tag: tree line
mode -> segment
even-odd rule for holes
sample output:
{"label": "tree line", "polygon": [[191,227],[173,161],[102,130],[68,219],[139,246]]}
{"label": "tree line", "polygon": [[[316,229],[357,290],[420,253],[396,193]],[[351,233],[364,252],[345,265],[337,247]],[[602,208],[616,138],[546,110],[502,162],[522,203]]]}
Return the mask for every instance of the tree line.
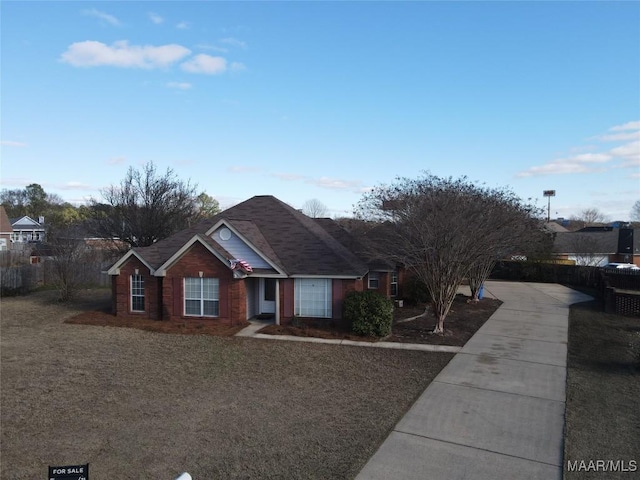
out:
{"label": "tree line", "polygon": [[82,236],[117,240],[113,244],[123,250],[133,247],[148,246],[180,230],[212,216],[220,212],[219,202],[205,192],[199,192],[196,185],[178,178],[174,171],[169,168],[163,173],[159,172],[153,162],[149,162],[140,169],[130,168],[119,184],[109,186],[101,191],[101,199],[91,198],[86,205],[76,206],[62,200],[60,196],[46,192],[39,184],[32,184],[22,189],[5,189],[0,192],[0,202],[10,218],[28,216],[35,220],[44,216],[48,240],[51,244],[61,237],[68,238]]}

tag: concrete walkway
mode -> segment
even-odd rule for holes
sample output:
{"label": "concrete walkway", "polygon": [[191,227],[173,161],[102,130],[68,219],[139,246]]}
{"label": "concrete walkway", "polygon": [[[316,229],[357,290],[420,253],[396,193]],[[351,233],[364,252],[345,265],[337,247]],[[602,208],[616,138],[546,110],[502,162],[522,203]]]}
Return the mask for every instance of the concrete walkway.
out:
{"label": "concrete walkway", "polygon": [[591,300],[591,297],[559,285],[503,282],[488,282],[484,291],[503,301],[502,305],[441,372],[428,387],[357,476],[357,480],[382,479],[402,480],[407,479],[535,479],[546,480],[562,478],[566,367],[569,304]]}

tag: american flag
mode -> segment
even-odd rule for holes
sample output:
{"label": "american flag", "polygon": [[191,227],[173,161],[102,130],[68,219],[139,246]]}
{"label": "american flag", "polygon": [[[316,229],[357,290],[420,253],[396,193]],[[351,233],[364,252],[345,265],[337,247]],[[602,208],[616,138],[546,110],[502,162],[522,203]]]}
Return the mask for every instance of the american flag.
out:
{"label": "american flag", "polygon": [[240,259],[232,259],[234,260],[230,260],[232,270],[236,270],[241,269],[250,274],[253,270],[249,263],[244,260]]}

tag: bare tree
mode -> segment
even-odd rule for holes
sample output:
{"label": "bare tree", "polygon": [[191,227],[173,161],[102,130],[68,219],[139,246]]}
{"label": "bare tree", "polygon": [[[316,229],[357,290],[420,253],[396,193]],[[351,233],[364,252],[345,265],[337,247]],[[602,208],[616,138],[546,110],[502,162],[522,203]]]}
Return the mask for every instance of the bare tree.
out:
{"label": "bare tree", "polygon": [[119,185],[106,187],[102,192],[104,202],[100,203],[92,199],[91,203],[93,212],[92,227],[94,234],[103,238],[116,238],[132,247],[151,245],[161,239],[165,238],[197,221],[198,211],[196,207],[196,187],[177,178],[173,170],[168,168],[164,175],[159,175],[153,162],[147,162],[140,171],[130,167],[125,177]]}
{"label": "bare tree", "polygon": [[375,249],[388,259],[402,264],[411,271],[427,286],[437,320],[434,333],[443,333],[444,321],[456,295],[458,287],[473,267],[477,272],[474,278],[484,281],[495,259],[520,251],[524,236],[533,229],[538,229],[539,221],[534,218],[533,213],[537,213],[531,206],[525,205],[511,192],[505,189],[491,189],[471,183],[464,177],[459,179],[441,178],[428,174],[418,179],[398,179],[394,185],[380,187],[365,195],[357,207],[360,218],[379,221],[383,226],[376,231]]}
{"label": "bare tree", "polygon": [[53,279],[52,283],[58,291],[59,301],[68,301],[73,299],[81,289],[85,287],[86,269],[96,265],[95,252],[86,245],[82,237],[78,232],[77,227],[65,227],[50,230],[48,245],[51,250],[51,258],[46,262],[52,266]]}
{"label": "bare tree", "polygon": [[304,214],[312,218],[320,218],[328,216],[328,207],[321,202],[317,199],[312,199],[305,202],[302,207],[302,210]]}
{"label": "bare tree", "polygon": [[600,225],[607,222],[608,218],[601,212],[596,208],[589,208],[581,211],[578,216],[573,216],[569,219],[573,222],[576,222],[581,228]]}

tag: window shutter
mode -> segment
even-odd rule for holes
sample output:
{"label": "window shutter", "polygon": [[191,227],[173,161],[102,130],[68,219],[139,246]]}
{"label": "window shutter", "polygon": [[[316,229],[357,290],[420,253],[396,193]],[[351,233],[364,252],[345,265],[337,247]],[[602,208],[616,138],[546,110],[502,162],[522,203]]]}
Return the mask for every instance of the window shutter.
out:
{"label": "window shutter", "polygon": [[184,312],[183,311],[183,294],[184,296],[183,287],[183,279],[179,277],[173,277],[173,311],[171,316],[182,316]]}
{"label": "window shutter", "polygon": [[229,279],[223,274],[219,279],[219,316],[223,318],[228,318],[230,314],[229,315],[229,310],[230,286]]}
{"label": "window shutter", "polygon": [[340,279],[332,279],[332,318],[337,319],[342,319],[343,287],[343,281]]}
{"label": "window shutter", "polygon": [[283,291],[283,302],[282,309],[284,318],[292,318],[294,315],[294,279],[283,279],[281,283]]}

